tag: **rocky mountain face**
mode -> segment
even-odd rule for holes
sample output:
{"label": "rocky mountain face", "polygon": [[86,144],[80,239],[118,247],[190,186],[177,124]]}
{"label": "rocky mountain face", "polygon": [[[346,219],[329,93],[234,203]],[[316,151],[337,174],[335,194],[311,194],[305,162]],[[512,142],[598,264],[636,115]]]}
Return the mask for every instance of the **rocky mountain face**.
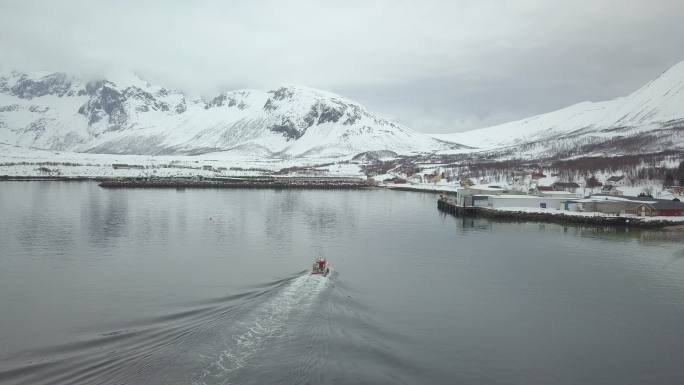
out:
{"label": "rocky mountain face", "polygon": [[209,99],[188,99],[184,93],[152,85],[134,76],[122,79],[85,81],[62,73],[28,74],[14,72],[0,76],[0,141],[21,146],[55,150],[128,154],[195,154],[223,151],[260,156],[348,156],[368,151],[392,151],[403,154],[459,147],[414,131],[368,112],[363,106],[335,94],[303,87],[287,86],[265,92],[257,90],[241,90],[226,92]]}
{"label": "rocky mountain face", "polygon": [[460,154],[462,159],[520,159],[567,158],[581,156],[602,156],[684,150],[684,61],[674,66],[654,80],[626,97],[600,102],[584,102],[556,111],[496,126],[456,134],[424,135],[371,113],[358,103],[328,92],[297,86],[280,87],[266,92],[258,90],[238,90],[225,92],[208,99],[194,99],[179,91],[156,86],[132,75],[87,81],[62,73],[0,73],[0,142],[34,148],[83,152],[150,155],[167,154],[191,155],[215,152],[263,157],[352,157],[358,154]]}

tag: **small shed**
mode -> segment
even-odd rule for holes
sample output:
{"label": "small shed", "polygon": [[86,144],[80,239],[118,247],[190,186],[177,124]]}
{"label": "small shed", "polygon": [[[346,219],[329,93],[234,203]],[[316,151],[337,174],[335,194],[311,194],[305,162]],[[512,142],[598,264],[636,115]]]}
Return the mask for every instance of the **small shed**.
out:
{"label": "small shed", "polygon": [[606,194],[616,196],[622,196],[623,192],[612,185],[608,184],[607,184],[602,187],[601,192],[602,194]]}
{"label": "small shed", "polygon": [[553,190],[558,191],[565,191],[573,193],[575,193],[580,186],[577,183],[573,182],[554,182],[552,186]]}
{"label": "small shed", "polygon": [[655,209],[651,204],[647,203],[640,203],[635,207],[633,212],[631,212],[631,213],[641,217],[658,215],[657,214]]}
{"label": "small shed", "polygon": [[624,185],[624,181],[625,179],[623,175],[618,175],[620,176],[615,175],[617,176],[613,176],[609,177],[606,181],[606,184],[609,184],[615,186],[620,186]]}

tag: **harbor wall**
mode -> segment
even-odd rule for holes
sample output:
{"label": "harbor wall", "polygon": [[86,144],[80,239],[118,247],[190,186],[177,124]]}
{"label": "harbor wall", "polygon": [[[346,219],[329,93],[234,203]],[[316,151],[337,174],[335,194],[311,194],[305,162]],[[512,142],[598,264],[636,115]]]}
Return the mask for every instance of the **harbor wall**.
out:
{"label": "harbor wall", "polygon": [[684,217],[681,221],[661,220],[651,220],[644,218],[635,217],[591,215],[578,215],[566,214],[562,212],[552,213],[505,210],[501,210],[487,207],[467,206],[458,206],[452,200],[441,198],[438,201],[438,210],[457,216],[469,216],[490,218],[499,220],[522,221],[549,222],[563,224],[576,224],[598,226],[613,226],[626,227],[657,228],[670,226],[684,224]]}
{"label": "harbor wall", "polygon": [[99,185],[104,188],[174,188],[178,189],[191,188],[221,188],[244,189],[366,189],[372,187],[364,180],[359,179],[343,178],[336,179],[332,178],[269,178],[215,178],[211,179],[179,178],[124,178],[102,181]]}

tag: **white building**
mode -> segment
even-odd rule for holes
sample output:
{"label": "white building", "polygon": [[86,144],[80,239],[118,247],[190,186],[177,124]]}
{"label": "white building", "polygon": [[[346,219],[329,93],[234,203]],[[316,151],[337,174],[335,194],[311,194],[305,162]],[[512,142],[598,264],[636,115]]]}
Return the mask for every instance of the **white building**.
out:
{"label": "white building", "polygon": [[460,188],[456,190],[457,196],[456,194],[457,206],[471,206],[475,205],[473,198],[476,195],[499,195],[503,194],[507,191],[503,188],[497,186],[476,185],[469,187]]}
{"label": "white building", "polygon": [[494,208],[528,208],[545,209],[566,210],[570,209],[567,203],[573,201],[576,197],[571,198],[565,197],[520,195],[475,195],[473,198],[473,206],[489,207]]}
{"label": "white building", "polygon": [[613,186],[625,186],[626,184],[626,178],[622,175],[616,175],[610,177],[606,180],[604,184],[610,185]]}

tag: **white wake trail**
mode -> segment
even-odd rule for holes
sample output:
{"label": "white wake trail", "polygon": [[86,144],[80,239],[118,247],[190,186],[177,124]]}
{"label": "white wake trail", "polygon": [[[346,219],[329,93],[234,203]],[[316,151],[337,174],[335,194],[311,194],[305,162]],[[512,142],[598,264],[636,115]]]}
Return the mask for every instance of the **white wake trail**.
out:
{"label": "white wake trail", "polygon": [[328,282],[328,278],[309,274],[296,278],[285,286],[271,298],[248,312],[244,318],[232,325],[229,332],[224,339],[225,349],[219,353],[218,358],[205,369],[193,384],[200,385],[219,383],[225,383],[230,374],[248,365],[251,359],[269,343],[278,338],[282,333],[294,315],[309,312],[319,293],[324,289]]}

